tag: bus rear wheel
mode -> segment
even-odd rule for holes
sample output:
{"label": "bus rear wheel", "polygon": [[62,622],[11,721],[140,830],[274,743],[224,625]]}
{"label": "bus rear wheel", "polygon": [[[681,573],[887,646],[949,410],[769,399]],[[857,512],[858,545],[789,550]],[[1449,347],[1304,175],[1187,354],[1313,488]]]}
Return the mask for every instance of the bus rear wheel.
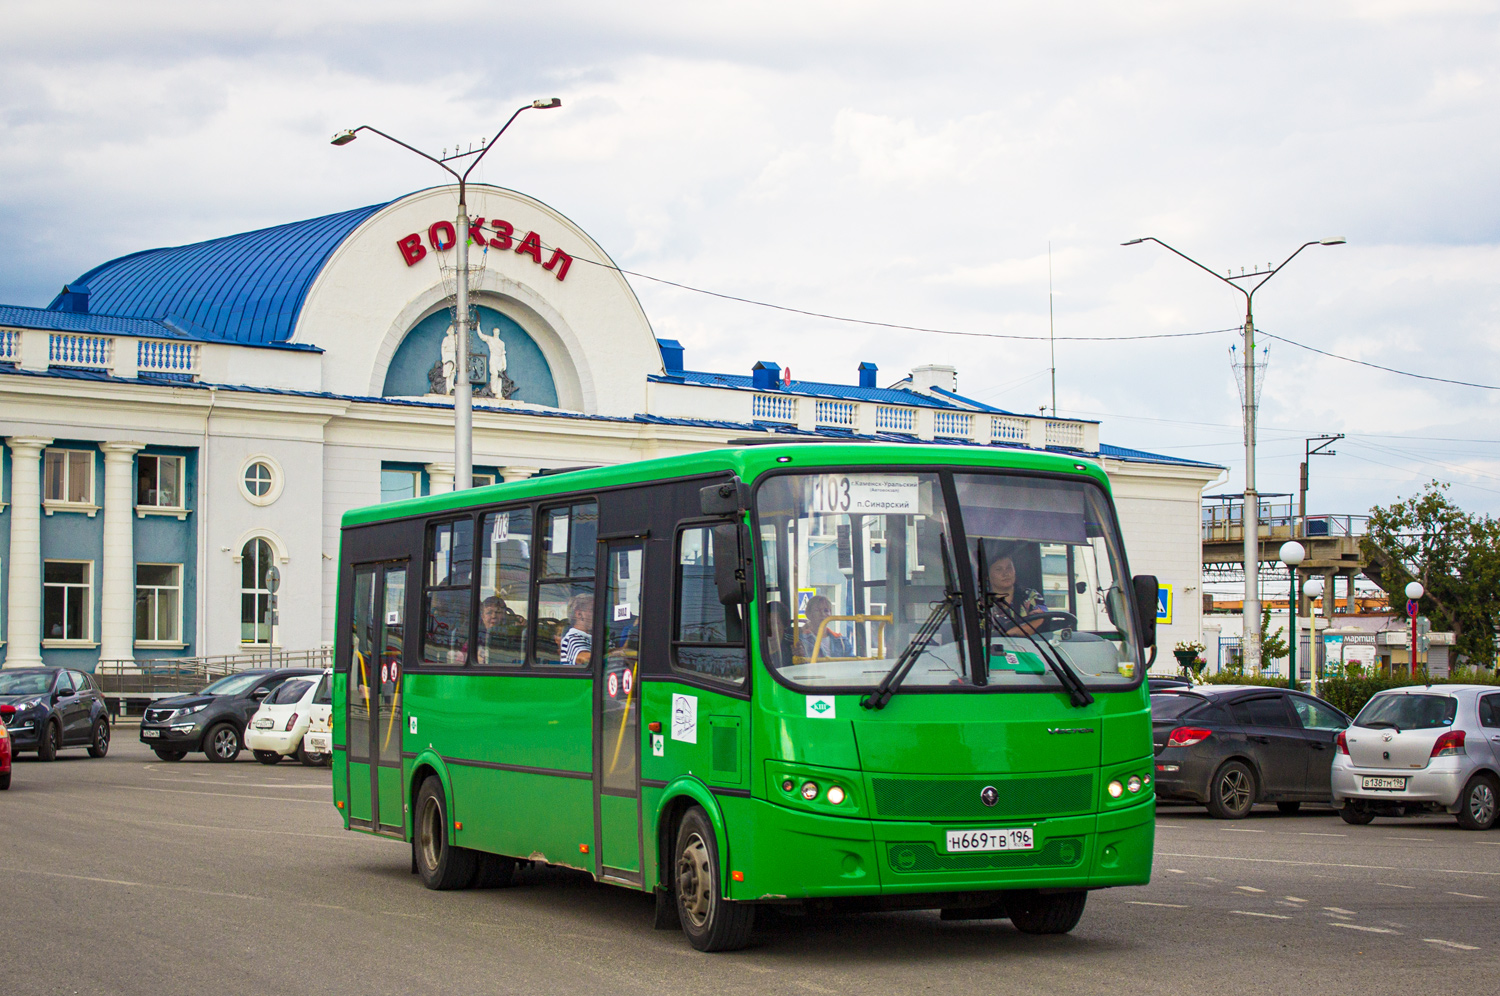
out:
{"label": "bus rear wheel", "polygon": [[466,889],[473,881],[478,870],[478,854],[470,849],[454,846],[448,833],[449,821],[445,797],[439,780],[434,774],[424,781],[418,793],[413,844],[418,872],[425,887],[435,890]]}
{"label": "bus rear wheel", "polygon": [[754,907],[722,898],[722,873],[715,834],[707,815],[701,807],[693,806],[684,815],[679,825],[673,855],[674,891],[682,929],[694,948],[707,952],[737,950],[748,944],[754,924]]}
{"label": "bus rear wheel", "polygon": [[1019,893],[1007,899],[1005,904],[1008,915],[1017,930],[1030,934],[1060,934],[1070,932],[1080,922],[1086,903],[1087,891],[1075,891],[1044,894],[1030,891]]}

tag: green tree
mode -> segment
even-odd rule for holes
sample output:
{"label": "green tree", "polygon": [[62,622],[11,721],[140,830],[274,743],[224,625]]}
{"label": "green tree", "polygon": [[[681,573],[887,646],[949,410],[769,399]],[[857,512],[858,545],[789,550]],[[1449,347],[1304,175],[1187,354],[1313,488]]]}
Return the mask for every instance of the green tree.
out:
{"label": "green tree", "polygon": [[1285,637],[1285,627],[1278,627],[1274,634],[1269,633],[1271,610],[1269,606],[1264,606],[1262,614],[1260,628],[1263,663],[1287,658],[1289,651],[1289,646]]}
{"label": "green tree", "polygon": [[1433,481],[1419,494],[1388,506],[1372,508],[1367,535],[1361,539],[1365,561],[1379,566],[1377,581],[1387,593],[1392,606],[1405,606],[1405,584],[1417,579],[1425,589],[1418,611],[1434,618],[1434,628],[1451,630],[1455,635],[1455,654],[1470,664],[1492,666],[1496,653],[1495,629],[1500,620],[1500,520],[1486,515],[1469,515],[1447,496],[1448,485]]}

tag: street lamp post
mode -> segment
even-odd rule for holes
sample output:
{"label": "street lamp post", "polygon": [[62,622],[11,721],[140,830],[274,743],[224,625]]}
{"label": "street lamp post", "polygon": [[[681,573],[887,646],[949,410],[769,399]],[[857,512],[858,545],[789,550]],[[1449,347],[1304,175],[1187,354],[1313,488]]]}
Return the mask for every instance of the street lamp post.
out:
{"label": "street lamp post", "polygon": [[1294,691],[1298,686],[1297,673],[1297,653],[1299,638],[1297,627],[1297,603],[1298,599],[1297,568],[1305,558],[1305,548],[1298,542],[1294,540],[1282,544],[1279,553],[1280,560],[1288,567],[1290,574],[1290,585],[1288,591],[1288,596],[1290,619],[1289,668],[1288,687]]}
{"label": "street lamp post", "polygon": [[[1316,610],[1310,610],[1309,614],[1310,628],[1310,691],[1317,696],[1320,671],[1316,642]],[[1321,579],[1311,577],[1305,584],[1303,591],[1311,601],[1315,601],[1324,595],[1324,585]]]}
{"label": "street lamp post", "polygon": [[[469,226],[466,201],[466,183],[469,175],[517,117],[526,109],[549,109],[562,106],[559,98],[536,100],[516,110],[490,141],[482,144],[479,149],[441,157],[434,157],[372,126],[364,125],[337,133],[330,142],[337,147],[353,142],[360,131],[370,131],[442,167],[459,182],[459,195],[455,227],[456,270],[454,384],[454,490],[470,489],[473,483],[472,438],[472,384],[469,371],[469,287],[468,256]],[[466,158],[471,155],[475,157],[461,174],[448,165],[449,161]]]}
{"label": "street lamp post", "polygon": [[1412,581],[1405,586],[1405,593],[1408,599],[1407,609],[1410,620],[1410,634],[1409,671],[1412,677],[1416,676],[1416,664],[1418,617],[1419,601],[1425,592],[1424,586],[1418,581]]}
{"label": "street lamp post", "polygon": [[[1243,420],[1245,443],[1245,483],[1243,520],[1244,544],[1245,590],[1242,613],[1244,620],[1243,656],[1247,665],[1256,671],[1261,664],[1259,580],[1258,493],[1256,487],[1256,402],[1253,303],[1253,295],[1304,249],[1313,245],[1331,246],[1346,243],[1343,237],[1307,241],[1278,265],[1262,271],[1222,275],[1157,238],[1147,236],[1121,243],[1127,246],[1152,241],[1232,287],[1245,297],[1246,308],[1243,329],[1245,353],[1245,377],[1243,405]],[[1247,289],[1234,281],[1262,278]]]}

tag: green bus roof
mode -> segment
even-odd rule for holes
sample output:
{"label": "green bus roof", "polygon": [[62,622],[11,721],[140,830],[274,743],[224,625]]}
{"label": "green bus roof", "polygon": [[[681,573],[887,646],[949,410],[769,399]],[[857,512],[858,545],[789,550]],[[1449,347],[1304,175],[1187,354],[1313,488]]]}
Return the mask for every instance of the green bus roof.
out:
{"label": "green bus roof", "polygon": [[1098,463],[1085,456],[1024,449],[880,443],[801,443],[791,442],[709,450],[690,454],[552,474],[483,487],[409,499],[349,510],[342,517],[343,528],[526,499],[678,478],[732,472],[748,483],[767,470],[877,464],[1000,468],[1088,475],[1109,491],[1109,480]]}

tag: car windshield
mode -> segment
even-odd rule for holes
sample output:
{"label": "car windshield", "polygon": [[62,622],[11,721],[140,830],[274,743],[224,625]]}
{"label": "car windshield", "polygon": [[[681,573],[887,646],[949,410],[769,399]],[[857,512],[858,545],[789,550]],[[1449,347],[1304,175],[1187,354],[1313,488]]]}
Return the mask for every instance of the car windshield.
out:
{"label": "car windshield", "polygon": [[260,679],[264,674],[236,674],[221,679],[204,688],[201,693],[207,695],[239,695],[246,691]]}
{"label": "car windshield", "polygon": [[323,705],[331,704],[332,700],[332,693],[331,689],[332,681],[330,675],[324,675],[321,679],[316,695],[314,699],[314,704]]}
{"label": "car windshield", "polygon": [[52,681],[52,673],[31,672],[29,673],[0,674],[0,695],[27,695],[44,694],[49,691]]}
{"label": "car windshield", "polygon": [[1195,707],[1204,703],[1205,699],[1197,695],[1174,693],[1153,694],[1150,701],[1152,720],[1174,720]]}
{"label": "car windshield", "polygon": [[308,679],[290,680],[283,683],[274,690],[265,701],[270,704],[291,704],[299,702],[302,698],[313,686],[315,679]]}
{"label": "car windshield", "polygon": [[1457,700],[1449,695],[1398,694],[1376,695],[1359,713],[1354,725],[1367,728],[1427,729],[1451,726],[1456,716]]}
{"label": "car windshield", "polygon": [[[755,493],[761,556],[762,623],[768,663],[778,674],[798,686],[871,688],[879,684],[909,647],[919,652],[901,687],[930,689],[973,684],[966,620],[975,603],[959,596],[964,587],[994,595],[985,683],[1000,687],[1061,687],[1056,662],[1072,667],[1089,687],[1122,688],[1136,682],[1135,651],[1115,524],[1103,491],[1081,480],[1057,480],[998,473],[958,473],[952,477],[967,550],[954,548],[955,532],[938,473],[896,471],[792,474],[768,478]],[[912,645],[925,623],[930,625],[927,643]],[[966,560],[972,575],[967,586],[957,574]]]}

